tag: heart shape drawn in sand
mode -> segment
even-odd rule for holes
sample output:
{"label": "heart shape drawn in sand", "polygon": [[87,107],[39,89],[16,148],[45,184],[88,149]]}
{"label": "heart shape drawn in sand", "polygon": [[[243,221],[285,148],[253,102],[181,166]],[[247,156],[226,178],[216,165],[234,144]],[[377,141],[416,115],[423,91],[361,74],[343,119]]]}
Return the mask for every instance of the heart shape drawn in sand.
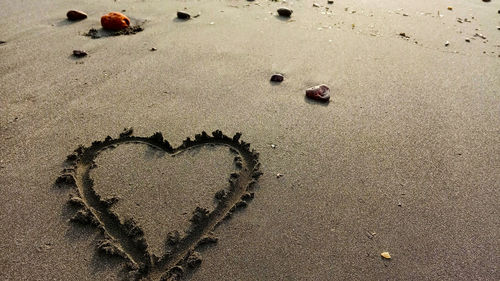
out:
{"label": "heart shape drawn in sand", "polygon": [[[77,194],[70,198],[69,203],[78,207],[78,211],[71,221],[94,225],[99,228],[104,237],[98,246],[98,250],[109,255],[117,255],[123,257],[126,261],[127,276],[134,280],[178,280],[185,274],[186,270],[195,268],[201,264],[201,256],[196,250],[203,245],[217,242],[217,238],[213,236],[212,232],[221,222],[230,217],[235,210],[246,207],[248,202],[253,199],[253,191],[257,186],[257,180],[262,174],[259,169],[258,153],[250,149],[250,145],[240,140],[241,134],[237,133],[234,137],[230,138],[218,130],[209,135],[205,132],[196,135],[194,140],[187,138],[178,148],[173,148],[163,137],[161,133],[156,133],[150,137],[136,137],[130,131],[124,131],[117,140],[109,136],[103,141],[94,141],[90,147],[79,146],[73,154],[68,155],[67,160],[68,167],[64,169],[56,181],[57,186],[69,186],[75,189]],[[170,246],[170,250],[160,257],[150,253],[143,231],[139,225],[132,219],[122,220],[118,214],[111,210],[111,206],[117,202],[117,198],[101,198],[94,188],[94,182],[90,176],[90,170],[95,167],[95,160],[102,151],[124,144],[144,144],[165,152],[170,155],[175,155],[193,148],[209,145],[229,147],[231,151],[237,154],[233,160],[239,172],[230,174],[228,188],[215,192],[216,206],[212,211],[198,207],[194,210],[191,220],[191,225],[184,235],[180,235],[178,231],[169,232],[166,238],[166,244]]]}

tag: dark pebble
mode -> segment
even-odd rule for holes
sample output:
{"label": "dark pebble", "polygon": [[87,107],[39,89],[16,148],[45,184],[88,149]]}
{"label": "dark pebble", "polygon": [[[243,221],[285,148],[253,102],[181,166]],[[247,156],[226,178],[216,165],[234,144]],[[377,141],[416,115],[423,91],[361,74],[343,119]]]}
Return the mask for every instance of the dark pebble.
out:
{"label": "dark pebble", "polygon": [[272,82],[282,82],[284,80],[284,76],[281,74],[276,74],[272,75],[272,76],[270,80]]}
{"label": "dark pebble", "polygon": [[335,2],[332,0],[328,0],[327,3],[329,4],[333,4]]}
{"label": "dark pebble", "polygon": [[286,8],[281,7],[283,8],[279,8],[277,11],[279,15],[279,16],[286,17],[291,17],[291,14],[294,12],[290,9]]}
{"label": "dark pebble", "polygon": [[152,50],[150,51],[156,51],[158,49],[154,47],[150,49]]}
{"label": "dark pebble", "polygon": [[0,41],[0,45],[3,44],[8,43],[5,41]]}
{"label": "dark pebble", "polygon": [[67,12],[67,18],[72,21],[82,20],[87,18],[87,14],[81,11],[73,10],[71,10]]}
{"label": "dark pebble", "polygon": [[81,58],[79,57],[83,57],[87,56],[87,52],[86,52],[82,50],[73,50],[73,56],[77,57]]}
{"label": "dark pebble", "polygon": [[189,13],[181,11],[178,11],[177,13],[177,17],[180,19],[187,20],[191,18],[191,15]]}
{"label": "dark pebble", "polygon": [[328,86],[324,85],[317,85],[319,86],[315,86],[308,89],[306,89],[306,97],[315,100],[322,102],[328,102],[330,99],[330,90]]}

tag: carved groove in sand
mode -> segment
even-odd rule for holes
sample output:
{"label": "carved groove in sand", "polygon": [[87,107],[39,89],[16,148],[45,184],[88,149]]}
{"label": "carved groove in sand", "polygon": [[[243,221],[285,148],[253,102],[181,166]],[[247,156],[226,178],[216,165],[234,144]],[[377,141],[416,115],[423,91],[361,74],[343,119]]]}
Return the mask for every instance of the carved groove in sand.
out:
{"label": "carved groove in sand", "polygon": [[[262,174],[259,169],[258,153],[251,149],[249,144],[239,140],[241,134],[237,133],[232,139],[218,131],[213,132],[211,136],[204,132],[195,136],[194,140],[187,138],[180,147],[174,148],[164,139],[161,133],[157,133],[150,137],[133,137],[130,130],[121,134],[117,140],[108,136],[104,141],[94,141],[90,147],[80,146],[74,153],[68,156],[67,161],[69,167],[63,170],[62,174],[55,182],[60,186],[72,186],[78,193],[70,198],[69,203],[80,208],[71,220],[80,223],[95,225],[102,232],[104,239],[98,244],[98,250],[109,255],[117,255],[123,257],[126,261],[127,277],[134,280],[177,280],[183,277],[187,270],[195,268],[201,263],[201,255],[195,250],[202,245],[216,243],[217,239],[211,232],[225,219],[230,217],[236,209],[246,207],[248,202],[253,198],[253,191],[257,186],[257,180]],[[173,155],[181,153],[189,149],[206,145],[227,146],[233,152],[237,154],[233,160],[239,172],[230,174],[228,188],[219,191],[214,195],[217,203],[213,211],[197,207],[191,219],[191,226],[183,236],[178,231],[169,232],[166,238],[166,244],[168,248],[163,256],[159,257],[149,252],[143,231],[133,219],[123,219],[111,210],[111,206],[119,200],[115,198],[103,198],[96,193],[90,171],[95,165],[94,161],[101,151],[127,143],[134,143],[145,144]]]}

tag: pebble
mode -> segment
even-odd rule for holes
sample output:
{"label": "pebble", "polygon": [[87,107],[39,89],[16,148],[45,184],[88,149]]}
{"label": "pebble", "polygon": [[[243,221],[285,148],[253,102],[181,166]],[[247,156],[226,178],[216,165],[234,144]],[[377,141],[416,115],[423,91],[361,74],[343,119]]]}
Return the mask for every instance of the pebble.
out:
{"label": "pebble", "polygon": [[189,13],[182,11],[178,11],[177,14],[177,18],[185,20],[187,20],[191,18],[191,15]]}
{"label": "pebble", "polygon": [[88,55],[86,51],[82,50],[73,50],[73,56],[81,58],[82,57],[84,57]]}
{"label": "pebble", "polygon": [[449,6],[446,8],[451,11],[453,10],[453,7]]}
{"label": "pebble", "polygon": [[130,26],[130,20],[124,14],[117,12],[111,12],[101,17],[101,24],[104,29],[113,30],[121,30],[126,28]]}
{"label": "pebble", "polygon": [[321,85],[316,86],[306,89],[306,97],[315,100],[322,102],[329,102],[330,98],[330,91],[329,87],[323,84]]}
{"label": "pebble", "polygon": [[465,38],[465,41],[470,43],[470,39],[469,38]]}
{"label": "pebble", "polygon": [[271,147],[274,149],[278,146],[274,144],[271,144]]}
{"label": "pebble", "polygon": [[66,15],[68,19],[68,20],[75,21],[82,20],[87,18],[87,14],[81,11],[75,10],[69,10]]}
{"label": "pebble", "polygon": [[5,41],[1,41],[0,39],[0,45],[3,44],[8,43]]}
{"label": "pebble", "polygon": [[270,80],[272,82],[282,82],[284,80],[284,76],[281,74],[276,74],[272,75],[272,76]]}
{"label": "pebble", "polygon": [[320,5],[316,3],[313,3],[313,7],[320,7]]}
{"label": "pebble", "polygon": [[156,51],[158,49],[154,47],[153,48],[152,46],[151,51]]}
{"label": "pebble", "polygon": [[276,176],[278,178],[280,178],[284,176],[283,174],[277,173]]}
{"label": "pebble", "polygon": [[448,45],[449,47],[450,42],[448,41],[446,41],[444,45],[447,47]]}
{"label": "pebble", "polygon": [[[334,4],[334,1],[332,0],[328,0],[327,3],[330,4]],[[500,9],[499,12],[500,14]]]}
{"label": "pebble", "polygon": [[293,12],[291,9],[286,8],[282,7],[281,9],[280,7],[277,11],[279,15],[279,16],[286,17],[291,17],[291,16]]}

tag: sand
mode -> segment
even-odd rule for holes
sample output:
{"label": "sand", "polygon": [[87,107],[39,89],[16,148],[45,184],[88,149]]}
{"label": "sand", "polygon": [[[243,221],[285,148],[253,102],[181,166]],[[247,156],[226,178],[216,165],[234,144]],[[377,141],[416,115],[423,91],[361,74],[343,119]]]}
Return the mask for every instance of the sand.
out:
{"label": "sand", "polygon": [[[159,131],[174,148],[203,131],[221,130],[227,137],[242,132],[241,139],[259,154],[261,176],[247,207],[234,212],[228,220],[221,219],[226,207],[207,227],[197,230],[191,244],[182,244],[190,251],[205,233],[217,237],[217,243],[196,248],[192,268],[183,263],[185,280],[499,280],[500,203],[500,30],[500,3],[476,1],[353,1],[317,2],[322,7],[313,7],[313,1],[289,1],[285,3],[266,1],[41,1],[5,1],[0,7],[0,49],[0,238],[0,280],[124,280],[126,259],[101,253],[97,247],[104,237],[96,226],[69,222],[79,209],[67,203],[80,182],[62,188],[56,182],[63,168],[73,166],[65,158],[81,145],[89,148],[94,141],[102,141],[109,135],[117,140],[124,127],[134,127],[133,136],[148,137]],[[119,143],[117,148],[98,154],[92,174],[97,192],[104,197],[120,197],[111,209],[124,219],[133,218],[152,252],[160,256],[172,246],[165,242],[166,234],[176,230],[183,234],[197,206],[216,210],[215,192],[229,187],[230,174],[240,171],[229,148],[205,145],[172,158],[168,150],[152,148],[146,144]],[[142,23],[143,32],[93,39],[84,35],[92,28],[99,29],[99,17],[109,11],[122,11],[135,22]],[[331,88],[331,102],[324,105],[305,99],[305,89],[323,83]],[[87,12],[88,19],[69,23],[64,17],[70,8]],[[290,20],[275,17],[277,7],[291,7],[294,11]],[[176,12],[183,9],[199,17],[186,21],[176,20]],[[74,49],[85,50],[90,55],[76,60],[71,54]],[[273,73],[284,73],[283,83],[268,82]],[[379,254],[388,251],[393,259],[384,261]]]}

